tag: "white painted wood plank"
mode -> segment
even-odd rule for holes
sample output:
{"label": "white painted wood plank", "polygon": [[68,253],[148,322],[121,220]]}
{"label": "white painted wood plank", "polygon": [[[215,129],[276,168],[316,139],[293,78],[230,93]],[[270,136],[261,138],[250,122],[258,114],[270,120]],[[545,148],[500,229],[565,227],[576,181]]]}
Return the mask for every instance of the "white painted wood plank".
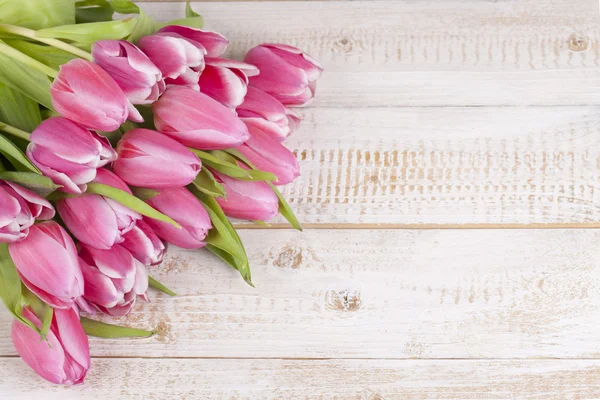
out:
{"label": "white painted wood plank", "polygon": [[[322,61],[326,69],[314,106],[347,106],[516,105],[533,105],[600,104],[600,34],[597,2],[576,0],[564,1],[464,1],[454,0],[438,2],[401,0],[397,1],[354,1],[350,7],[343,2],[211,2],[194,4],[195,9],[205,17],[207,28],[220,31],[231,39],[231,54],[239,58],[251,47],[262,42],[283,42],[301,47]],[[179,19],[183,14],[184,2],[178,3],[144,3],[142,7],[159,20]]]}
{"label": "white painted wood plank", "polygon": [[600,180],[600,115],[594,106],[551,108],[545,107],[407,108],[315,109],[305,110],[304,126],[286,142],[299,157],[302,175],[295,182],[283,188],[283,192],[302,222],[312,224],[491,224],[600,223]]}
{"label": "white painted wood plank", "polygon": [[594,360],[469,361],[465,360],[408,361],[390,360],[212,360],[176,359],[167,360],[129,359],[95,359],[86,386],[67,388],[51,385],[39,379],[18,359],[0,358],[0,388],[3,398],[14,400],[37,399],[53,400],[96,399],[130,399],[134,400],[171,399],[336,399],[340,400],[441,399],[539,399],[591,399],[600,397],[600,361]]}
{"label": "white painted wood plank", "polygon": [[[247,286],[236,272],[206,253],[172,249],[166,263],[149,272],[181,295],[174,299],[152,294],[153,302],[139,308],[129,317],[120,321],[134,326],[159,329],[156,337],[140,340],[92,340],[92,353],[97,356],[186,357],[352,358],[593,358],[600,357],[600,246],[600,230],[458,230],[418,231],[392,230],[312,230],[303,234],[285,230],[241,231],[248,250],[256,289]],[[8,333],[9,315],[3,311],[0,315],[0,355],[15,355]]]}

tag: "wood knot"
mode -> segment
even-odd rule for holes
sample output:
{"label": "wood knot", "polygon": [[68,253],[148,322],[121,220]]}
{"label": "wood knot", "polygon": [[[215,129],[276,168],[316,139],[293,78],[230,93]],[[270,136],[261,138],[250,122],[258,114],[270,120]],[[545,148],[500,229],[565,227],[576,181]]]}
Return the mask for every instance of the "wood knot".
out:
{"label": "wood knot", "polygon": [[302,264],[304,258],[303,256],[302,249],[286,245],[282,251],[279,254],[273,263],[276,267],[285,268],[298,269]]}
{"label": "wood knot", "polygon": [[355,290],[341,289],[343,290],[330,290],[325,293],[325,306],[328,310],[344,312],[355,312],[359,310],[362,304],[361,295],[359,291]]}
{"label": "wood knot", "polygon": [[588,42],[587,38],[574,34],[569,37],[568,42],[568,46],[571,51],[578,52],[587,50],[588,46]]}
{"label": "wood knot", "polygon": [[352,41],[345,37],[335,42],[333,47],[336,51],[344,53],[348,53],[352,51],[353,49],[353,45]]}

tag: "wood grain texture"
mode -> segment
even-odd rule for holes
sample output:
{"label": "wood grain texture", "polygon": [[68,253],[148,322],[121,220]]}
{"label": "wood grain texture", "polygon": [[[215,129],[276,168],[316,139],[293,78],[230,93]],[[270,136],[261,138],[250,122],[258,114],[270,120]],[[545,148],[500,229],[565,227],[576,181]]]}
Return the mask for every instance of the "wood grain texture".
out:
{"label": "wood grain texture", "polygon": [[[305,234],[279,229],[275,231],[242,231],[241,235],[247,246],[257,289],[247,286],[234,271],[206,253],[171,249],[167,262],[150,273],[179,293],[180,297],[153,296],[153,302],[139,307],[127,318],[115,321],[139,327],[158,329],[158,334],[152,338],[140,340],[92,340],[92,352],[95,356],[298,358],[530,358],[540,357],[593,358],[600,356],[600,330],[596,327],[600,308],[600,230],[464,230],[460,231],[346,230],[316,230]],[[3,311],[0,317],[0,355],[15,355],[8,333],[9,315]]]}
{"label": "wood grain texture", "polygon": [[[314,107],[329,107],[469,105],[561,105],[600,104],[600,31],[598,21],[598,4],[594,1],[562,1],[547,0],[520,2],[510,0],[494,1],[402,1],[354,1],[350,7],[344,2],[249,2],[197,3],[193,7],[205,17],[207,28],[221,31],[232,41],[230,55],[241,57],[250,47],[263,42],[281,42],[299,46],[320,60],[326,71],[321,81]],[[159,20],[179,19],[183,14],[184,2],[178,3],[148,3],[141,6]]]}
{"label": "wood grain texture", "polygon": [[173,399],[181,400],[204,399],[325,399],[350,400],[479,399],[525,399],[549,400],[591,399],[600,397],[600,361],[592,360],[479,361],[475,360],[400,361],[396,360],[203,360],[177,359],[166,360],[122,359],[95,359],[86,386],[68,388],[53,386],[40,380],[24,367],[19,359],[0,358],[2,397],[13,400],[40,398],[47,400],[82,399],[130,399],[134,400]]}

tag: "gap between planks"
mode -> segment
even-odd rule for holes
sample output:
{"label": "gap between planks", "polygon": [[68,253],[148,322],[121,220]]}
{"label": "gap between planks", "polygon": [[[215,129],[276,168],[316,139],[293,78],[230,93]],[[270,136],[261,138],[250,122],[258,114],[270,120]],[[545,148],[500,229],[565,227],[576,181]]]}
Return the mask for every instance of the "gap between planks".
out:
{"label": "gap between planks", "polygon": [[[345,223],[341,224],[331,223],[318,224],[310,223],[308,224],[302,224],[303,229],[320,230],[334,229],[345,230],[373,230],[377,229],[386,230],[390,229],[407,230],[475,230],[479,229],[484,230],[492,229],[496,230],[507,229],[600,229],[600,223],[560,223],[548,224],[544,223],[524,224],[513,223],[505,224],[488,224],[484,223],[478,224],[371,224],[367,223],[359,224]],[[293,229],[290,225],[282,223],[283,224],[272,224],[267,226],[255,224],[234,224],[234,229],[262,229],[266,230],[289,229]]]}

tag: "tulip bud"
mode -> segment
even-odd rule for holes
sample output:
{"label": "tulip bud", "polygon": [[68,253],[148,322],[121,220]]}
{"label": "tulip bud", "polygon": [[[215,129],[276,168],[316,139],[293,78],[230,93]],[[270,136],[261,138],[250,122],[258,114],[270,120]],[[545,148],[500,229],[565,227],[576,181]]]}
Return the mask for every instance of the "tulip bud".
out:
{"label": "tulip bud", "polygon": [[38,168],[55,183],[64,187],[60,190],[68,193],[81,194],[86,190],[87,184],[95,178],[97,169],[116,159],[117,155],[106,138],[88,130],[65,118],[59,117],[52,117],[42,122],[32,133],[30,137],[31,142],[27,148],[27,155]]}
{"label": "tulip bud", "polygon": [[[131,230],[135,225],[137,220],[142,218],[140,214],[115,201],[96,194],[86,194],[82,196],[61,199],[56,202],[58,212],[70,232],[81,242],[100,249],[110,249],[115,243],[123,242],[123,235]],[[98,169],[95,181],[127,192],[132,193],[127,185],[113,173],[105,169]]]}
{"label": "tulip bud", "polygon": [[[12,325],[12,340],[17,351],[21,357],[35,372],[48,381],[56,384],[71,385],[83,383],[85,377],[90,367],[90,356],[88,339],[81,325],[78,313],[73,307],[68,309],[55,309],[48,332],[46,340],[40,340],[40,334],[16,319]],[[38,328],[42,328],[42,323],[29,307],[23,307],[23,316],[30,321]]]}
{"label": "tulip bud", "polygon": [[279,141],[275,140],[254,124],[246,123],[250,132],[250,139],[243,145],[237,149],[254,164],[258,169],[272,173],[277,176],[278,180],[273,184],[280,185],[288,184],[293,181],[300,173],[298,162],[294,154],[285,147]]}
{"label": "tulip bud", "polygon": [[275,140],[282,141],[295,131],[299,125],[300,119],[296,113],[288,109],[277,99],[265,92],[254,87],[250,86],[242,104],[236,108],[238,116],[247,124],[254,124],[264,132]]}
{"label": "tulip bud", "polygon": [[136,104],[150,104],[156,101],[165,89],[165,84],[161,72],[141,50],[130,42],[123,40],[102,40],[93,44],[92,51],[95,63],[102,67],[117,83],[131,103]]}
{"label": "tulip bud", "polygon": [[205,94],[184,87],[174,87],[168,89],[162,97],[153,105],[154,121],[158,130],[183,144],[194,148],[211,150],[229,148],[238,146],[248,139],[248,130],[244,124],[231,110]]}
{"label": "tulip bud", "polygon": [[[121,245],[117,244],[108,250],[102,250],[86,245],[80,245],[81,266],[85,280],[85,291],[83,297],[86,303],[104,313],[115,316],[123,316],[128,314],[133,307],[138,296],[147,301],[148,274],[144,265],[137,260]],[[85,305],[81,301],[80,306]]]}
{"label": "tulip bud", "polygon": [[225,106],[231,108],[235,108],[243,102],[247,91],[248,81],[248,77],[256,75],[259,73],[258,69],[252,65],[238,61],[218,58],[206,58],[206,66],[200,77],[199,83],[201,92],[218,101]]}
{"label": "tulip bud", "polygon": [[200,44],[196,42],[190,41],[174,33],[157,33],[152,35],[143,37],[139,40],[138,45],[141,49],[159,69],[165,79],[165,83],[169,85],[177,85],[186,86],[194,90],[199,90],[198,81],[200,73],[204,68],[204,56],[206,52],[205,48]]}
{"label": "tulip bud", "polygon": [[55,214],[54,208],[47,200],[32,192],[14,183],[0,180],[0,242],[6,243],[15,242],[26,238],[29,232],[29,228],[33,225],[36,219],[45,220],[53,218]]}
{"label": "tulip bud", "polygon": [[206,51],[207,57],[220,57],[225,51],[229,42],[225,37],[218,33],[194,28],[186,26],[170,25],[159,30],[158,33],[165,34],[173,34],[186,39],[193,43],[200,44]]}
{"label": "tulip bud", "polygon": [[122,90],[110,75],[99,66],[91,62],[80,59],[74,59],[61,66],[58,75],[51,86],[50,90],[52,98],[52,103],[57,112],[64,117],[76,122],[89,129],[111,132],[117,129],[127,119],[130,112],[133,120],[139,122],[144,121],[130,104]]}
{"label": "tulip bud", "polygon": [[192,182],[201,169],[201,163],[197,156],[184,146],[173,139],[158,132],[146,129],[133,129],[126,133],[119,142],[117,146],[118,159],[113,163],[113,169],[116,174],[127,183],[134,186],[158,189],[179,186],[184,186]]}
{"label": "tulip bud", "polygon": [[83,279],[75,246],[71,238],[65,230],[53,220],[33,225],[30,229],[27,238],[15,243],[9,243],[9,252],[23,282],[26,286],[46,303],[56,308],[70,308],[76,299],[83,294]]}
{"label": "tulip bud", "polygon": [[235,179],[213,170],[214,176],[222,185],[226,189],[227,196],[222,198],[215,198],[227,216],[234,218],[249,220],[266,221],[270,220],[278,214],[279,201],[276,195],[269,185],[264,182],[252,182]]}
{"label": "tulip bud", "polygon": [[126,249],[139,261],[146,266],[159,264],[163,261],[166,251],[166,247],[149,225],[144,220],[136,221],[136,224],[133,229],[124,235],[124,241],[120,244]]}
{"label": "tulip bud", "polygon": [[156,220],[145,218],[146,221],[159,237],[174,245],[188,249],[197,249],[205,246],[204,240],[212,226],[209,215],[197,198],[184,187],[164,189],[157,195],[148,200],[147,203],[159,211],[169,216],[181,225],[181,229],[175,227],[171,224]]}
{"label": "tulip bud", "polygon": [[285,105],[299,106],[308,103],[314,96],[316,88],[316,82],[322,73],[323,69],[316,60],[309,56],[299,49],[291,46],[280,44],[262,44],[250,50],[247,54],[244,61],[257,66],[261,74],[250,79],[250,85],[258,88],[274,96]]}

